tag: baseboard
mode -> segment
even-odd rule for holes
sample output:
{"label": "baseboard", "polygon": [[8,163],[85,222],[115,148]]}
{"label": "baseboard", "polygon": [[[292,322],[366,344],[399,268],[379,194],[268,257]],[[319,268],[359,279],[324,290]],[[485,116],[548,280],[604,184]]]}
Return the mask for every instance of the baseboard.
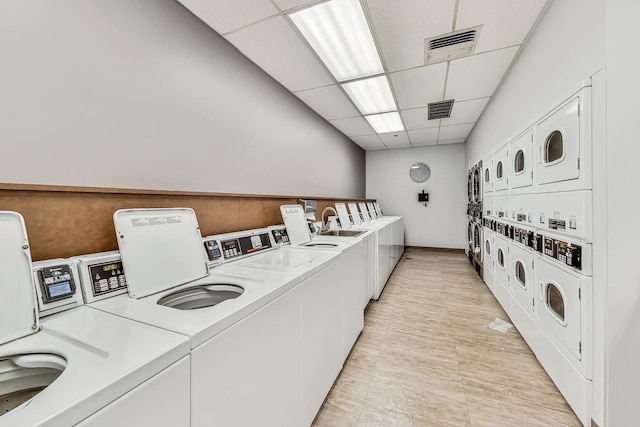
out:
{"label": "baseboard", "polygon": [[405,250],[411,249],[412,250],[430,251],[434,251],[458,253],[464,254],[465,250],[462,248],[443,248],[437,247],[417,246],[405,246]]}

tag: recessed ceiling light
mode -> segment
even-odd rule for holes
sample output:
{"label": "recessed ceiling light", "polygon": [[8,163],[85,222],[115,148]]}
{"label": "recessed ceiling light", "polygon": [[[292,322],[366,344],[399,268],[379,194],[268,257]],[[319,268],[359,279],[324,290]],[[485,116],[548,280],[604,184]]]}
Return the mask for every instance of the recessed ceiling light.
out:
{"label": "recessed ceiling light", "polygon": [[384,72],[373,38],[359,1],[355,0],[332,0],[289,14],[290,18],[323,62],[338,81],[344,81],[379,74]]}
{"label": "recessed ceiling light", "polygon": [[397,109],[388,81],[387,76],[382,76],[354,81],[341,85],[344,89],[363,115],[393,111]]}
{"label": "recessed ceiling light", "polygon": [[404,130],[403,124],[397,111],[392,112],[373,115],[368,115],[364,117],[378,134],[402,131]]}

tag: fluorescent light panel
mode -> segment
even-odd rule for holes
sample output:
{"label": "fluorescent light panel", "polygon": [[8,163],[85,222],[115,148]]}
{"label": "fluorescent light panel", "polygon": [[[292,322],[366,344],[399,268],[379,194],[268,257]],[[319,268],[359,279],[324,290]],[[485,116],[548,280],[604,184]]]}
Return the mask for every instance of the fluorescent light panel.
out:
{"label": "fluorescent light panel", "polygon": [[377,134],[381,134],[386,133],[403,131],[404,129],[399,113],[396,111],[387,113],[372,115],[365,116],[365,118],[373,128]]}
{"label": "fluorescent light panel", "polygon": [[397,109],[388,81],[387,77],[383,75],[378,77],[355,81],[341,85],[344,89],[363,115],[380,113],[385,112],[392,111]]}
{"label": "fluorescent light panel", "polygon": [[359,0],[331,0],[288,15],[316,53],[339,82],[368,76],[385,72],[384,71],[368,25],[360,4]]}

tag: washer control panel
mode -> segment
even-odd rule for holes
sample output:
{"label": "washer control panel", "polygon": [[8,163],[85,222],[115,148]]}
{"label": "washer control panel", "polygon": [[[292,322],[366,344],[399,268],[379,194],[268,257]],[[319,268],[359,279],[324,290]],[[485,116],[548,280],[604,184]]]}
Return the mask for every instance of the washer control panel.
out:
{"label": "washer control panel", "polygon": [[69,265],[60,265],[58,266],[50,266],[41,268],[37,274],[42,294],[43,303],[48,303],[72,297],[76,292],[76,288],[73,276]]}
{"label": "washer control panel", "polygon": [[88,270],[91,283],[91,287],[94,297],[99,297],[109,293],[127,289],[127,284],[123,266],[121,259],[116,261],[88,265]]}
{"label": "washer control panel", "polygon": [[225,260],[235,259],[242,256],[257,253],[261,251],[269,249],[272,247],[268,232],[266,230],[265,232],[221,240],[221,250]]}
{"label": "washer control panel", "polygon": [[277,228],[271,229],[271,231],[274,241],[277,245],[281,245],[290,244],[289,239],[286,228],[282,227],[283,228]]}
{"label": "washer control panel", "polygon": [[222,257],[222,253],[218,244],[217,240],[213,239],[206,239],[204,242],[204,247],[208,257],[209,261],[218,261]]}

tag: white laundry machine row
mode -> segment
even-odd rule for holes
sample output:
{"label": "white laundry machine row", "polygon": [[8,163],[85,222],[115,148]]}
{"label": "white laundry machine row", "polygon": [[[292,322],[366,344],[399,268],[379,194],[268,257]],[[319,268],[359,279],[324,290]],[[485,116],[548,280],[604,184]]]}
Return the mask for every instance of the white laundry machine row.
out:
{"label": "white laundry machine row", "polygon": [[583,87],[528,128],[504,145],[500,147],[490,156],[483,159],[484,169],[484,194],[526,194],[588,190],[592,189],[591,94],[591,81],[583,82]]}
{"label": "white laundry machine row", "polygon": [[0,284],[0,392],[0,425],[74,425],[89,426],[122,425],[140,426],[144,425],[189,426],[189,371],[188,340],[183,336],[102,312],[84,305],[75,265],[69,260],[55,260],[32,263],[27,236],[22,217],[14,212],[0,212],[0,265],[4,274]]}
{"label": "white laundry machine row", "polygon": [[[371,262],[375,271],[374,275],[375,279],[371,299],[377,300],[380,296],[390,276],[403,254],[405,249],[404,220],[403,216],[387,216],[381,215],[377,219],[368,221],[361,219],[366,215],[357,215],[357,205],[353,202],[348,204],[348,208],[351,213],[348,220],[340,221],[348,228],[353,226],[358,229],[362,229],[373,230],[373,238],[375,243],[368,242],[374,247],[375,255]],[[336,203],[336,209],[338,213],[343,212],[343,216],[347,212],[342,203]],[[380,214],[383,214],[377,203],[376,203]],[[369,236],[357,236],[364,239]]]}
{"label": "white laundry machine row", "polygon": [[[491,256],[485,255],[485,277],[490,288],[576,414],[585,424],[591,415],[592,329],[592,281],[591,277],[592,251],[591,245],[556,234],[544,233],[534,228],[485,218],[485,245],[492,245]],[[491,265],[489,260],[493,260],[493,270],[491,275]]]}
{"label": "white laundry machine row", "polygon": [[[181,334],[188,338],[191,362],[190,415],[191,425],[310,425],[343,362],[341,328],[343,318],[335,313],[340,304],[342,281],[342,258],[340,253],[328,251],[294,251],[274,248],[267,229],[222,238],[202,239],[192,209],[131,209],[116,212],[114,218],[128,291],[120,295],[107,295],[89,305],[93,308]],[[96,288],[92,268],[104,263],[118,263],[111,253],[77,258],[84,286],[90,292]]]}

